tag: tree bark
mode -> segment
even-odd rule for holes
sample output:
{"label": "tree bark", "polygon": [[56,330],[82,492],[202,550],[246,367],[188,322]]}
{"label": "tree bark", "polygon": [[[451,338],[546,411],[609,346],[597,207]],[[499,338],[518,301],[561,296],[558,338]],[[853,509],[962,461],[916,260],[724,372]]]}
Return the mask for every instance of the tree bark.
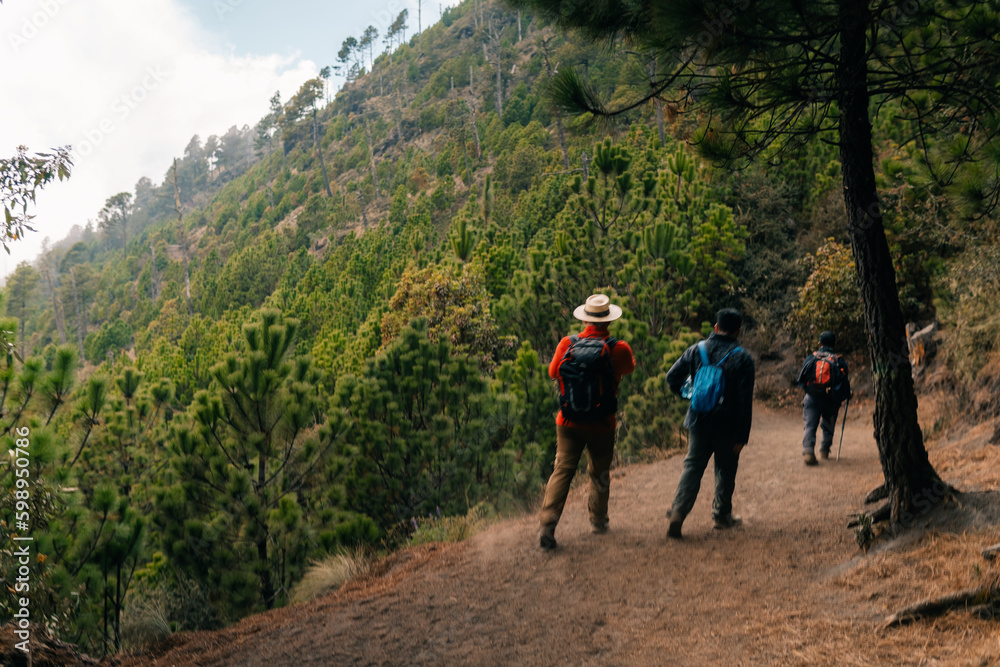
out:
{"label": "tree bark", "polygon": [[[261,528],[261,532],[256,542],[259,564],[259,575],[263,600],[266,609],[273,609],[275,593],[271,576],[267,550],[268,534],[266,523]],[[266,455],[262,452],[258,454],[256,492],[260,498],[262,508],[266,505],[263,495],[266,483]]]}
{"label": "tree bark", "polygon": [[914,518],[914,512],[924,511],[951,491],[941,480],[929,462],[917,416],[917,407],[894,268],[884,230],[874,173],[867,73],[867,38],[872,19],[866,0],[840,0],[838,16],[840,31],[840,57],[837,74],[840,91],[840,151],[845,202],[859,289],[862,299],[875,392],[874,430],[891,508],[892,527],[906,527]]}
{"label": "tree bark", "polygon": [[80,303],[74,272],[72,267],[70,267],[70,273],[77,323],[77,335],[81,361],[85,359],[84,346],[84,341],[86,333],[82,309]]}
{"label": "tree bark", "polygon": [[470,74],[469,91],[469,104],[471,123],[476,145],[477,160],[482,158],[482,153],[480,139],[476,117],[475,105],[474,86],[474,73],[472,63],[469,67]]}
{"label": "tree bark", "polygon": [[377,167],[374,156],[373,143],[373,136],[370,127],[370,125],[366,120],[365,127],[367,135],[370,160],[370,166],[375,192],[376,199],[380,199],[380,190],[377,172]]}
{"label": "tree bark", "polygon": [[[570,165],[564,127],[562,121],[562,114],[556,110],[555,115],[558,137],[563,158],[564,168],[569,171]],[[548,46],[548,40],[544,40],[542,44],[543,53],[547,74],[550,80],[554,75],[554,71],[550,60]],[[663,132],[661,126],[661,145]]]}
{"label": "tree bark", "polygon": [[184,232],[182,210],[179,195],[179,189],[177,179],[177,158],[174,159],[173,181],[175,198],[175,209],[178,220],[178,239],[182,255],[184,276],[185,280],[185,293],[188,313],[190,318],[193,316],[193,309],[191,300],[190,279],[187,246]]}
{"label": "tree bark", "polygon": [[158,270],[156,264],[155,247],[153,241],[150,242],[151,256],[152,288],[153,290],[152,299],[154,302],[159,298],[160,288]]}
{"label": "tree bark", "polygon": [[58,298],[51,275],[51,271],[46,262],[45,272],[53,303],[54,314],[57,330],[61,345],[65,345],[67,341],[65,325],[61,304]]}
{"label": "tree bark", "polygon": [[497,112],[498,117],[502,117],[503,103],[503,88],[500,53],[499,40],[498,41],[496,51],[496,66],[497,72],[496,95]]}
{"label": "tree bark", "polygon": [[363,229],[368,230],[368,221],[366,213],[366,203],[363,194],[359,191],[357,195],[360,207],[361,217],[362,217]]}
{"label": "tree bark", "polygon": [[395,123],[397,139],[401,145],[403,141],[403,137],[401,128],[401,124],[403,113],[403,101],[400,93],[397,90],[397,104],[396,123]]}
{"label": "tree bark", "polygon": [[313,110],[313,125],[314,145],[320,162],[322,175],[326,191],[329,198],[332,198],[332,193],[328,177],[319,136],[318,129],[317,112],[315,108]]}

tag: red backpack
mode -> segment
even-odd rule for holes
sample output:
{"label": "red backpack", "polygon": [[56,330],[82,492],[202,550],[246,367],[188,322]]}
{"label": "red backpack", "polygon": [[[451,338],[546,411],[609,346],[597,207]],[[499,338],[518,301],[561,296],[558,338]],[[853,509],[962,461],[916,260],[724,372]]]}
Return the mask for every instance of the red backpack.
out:
{"label": "red backpack", "polygon": [[830,397],[839,399],[840,390],[844,385],[844,372],[839,355],[821,351],[817,351],[813,353],[816,359],[814,364],[813,371],[806,379],[806,392],[815,396]]}

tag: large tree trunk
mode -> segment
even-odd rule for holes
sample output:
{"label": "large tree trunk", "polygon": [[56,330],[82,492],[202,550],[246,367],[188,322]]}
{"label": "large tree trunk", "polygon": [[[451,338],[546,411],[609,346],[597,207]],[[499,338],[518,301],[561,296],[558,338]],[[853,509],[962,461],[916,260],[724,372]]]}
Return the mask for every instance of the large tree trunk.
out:
{"label": "large tree trunk", "polygon": [[154,242],[150,241],[151,255],[152,290],[152,299],[154,303],[158,299],[160,292],[160,285],[156,261],[155,248]]}
{"label": "large tree trunk", "polygon": [[84,345],[84,341],[86,334],[82,308],[80,302],[74,273],[72,267],[70,267],[70,273],[77,323],[77,335],[81,361],[85,359]]}
{"label": "large tree trunk", "polygon": [[46,264],[45,272],[49,289],[52,297],[54,313],[54,317],[61,346],[67,343],[65,323],[61,303],[56,292],[52,278],[50,269]]}
{"label": "large tree trunk", "polygon": [[376,199],[380,199],[380,189],[377,171],[377,166],[374,155],[373,136],[370,128],[370,124],[366,120],[365,127],[368,141],[368,145],[370,160],[370,169],[374,186]]}
{"label": "large tree trunk", "polygon": [[320,162],[322,175],[326,191],[329,198],[332,198],[332,193],[330,183],[328,178],[318,130],[317,112],[314,107],[313,112],[313,127],[314,145]]}
{"label": "large tree trunk", "polygon": [[[268,535],[266,523],[261,522],[260,532],[256,541],[261,592],[266,610],[273,608],[275,593],[271,575],[267,549]],[[266,506],[264,495],[266,484],[266,456],[263,452],[258,454],[256,492],[261,502],[261,507]]]}
{"label": "large tree trunk", "polygon": [[905,528],[913,522],[915,512],[924,511],[947,494],[949,487],[943,483],[929,462],[917,416],[917,406],[894,270],[881,216],[873,165],[866,50],[871,17],[866,0],[840,0],[839,13],[841,56],[837,74],[840,91],[840,148],[845,202],[859,288],[862,297],[875,390],[874,431],[888,491],[892,526]]}
{"label": "large tree trunk", "polygon": [[477,160],[482,159],[482,154],[480,138],[476,119],[473,66],[470,64],[469,69],[470,73],[469,94],[469,105],[471,124],[475,140]]}
{"label": "large tree trunk", "polygon": [[193,317],[193,309],[191,300],[190,277],[188,259],[188,251],[184,231],[183,219],[177,179],[177,159],[175,158],[174,163],[173,176],[173,180],[175,199],[175,209],[178,220],[178,239],[182,255],[184,276],[185,280],[185,292],[187,309],[190,317]]}
{"label": "large tree trunk", "polygon": [[[564,128],[562,121],[562,114],[556,110],[555,117],[560,147],[563,158],[564,168],[568,171],[570,168],[570,164]],[[548,78],[552,79],[555,74],[552,67],[549,55],[548,40],[542,41],[543,54]],[[661,145],[662,143],[662,129],[661,131]]]}

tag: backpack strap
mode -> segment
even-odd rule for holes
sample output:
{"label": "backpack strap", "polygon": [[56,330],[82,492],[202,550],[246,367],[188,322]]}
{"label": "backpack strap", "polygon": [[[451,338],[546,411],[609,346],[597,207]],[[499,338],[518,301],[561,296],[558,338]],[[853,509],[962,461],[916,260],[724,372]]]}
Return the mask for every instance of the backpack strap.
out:
{"label": "backpack strap", "polygon": [[702,364],[702,366],[709,366],[711,365],[709,357],[707,351],[707,341],[702,340],[698,344],[698,349],[700,353]]}
{"label": "backpack strap", "polygon": [[742,348],[738,346],[729,351],[716,365],[721,366],[722,364],[731,354],[741,352]]}

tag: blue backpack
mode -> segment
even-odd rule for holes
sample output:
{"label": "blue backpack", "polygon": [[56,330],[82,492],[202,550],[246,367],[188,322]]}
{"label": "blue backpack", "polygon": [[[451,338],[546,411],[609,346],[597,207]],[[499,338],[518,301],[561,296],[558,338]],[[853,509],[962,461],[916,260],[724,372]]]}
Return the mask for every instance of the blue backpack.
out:
{"label": "blue backpack", "polygon": [[743,349],[738,346],[731,350],[715,365],[711,365],[706,346],[706,341],[701,341],[698,345],[702,363],[701,367],[697,371],[691,384],[690,394],[691,402],[690,409],[697,413],[709,413],[722,402],[725,384],[725,376],[721,366],[728,357],[735,352],[739,352]]}

